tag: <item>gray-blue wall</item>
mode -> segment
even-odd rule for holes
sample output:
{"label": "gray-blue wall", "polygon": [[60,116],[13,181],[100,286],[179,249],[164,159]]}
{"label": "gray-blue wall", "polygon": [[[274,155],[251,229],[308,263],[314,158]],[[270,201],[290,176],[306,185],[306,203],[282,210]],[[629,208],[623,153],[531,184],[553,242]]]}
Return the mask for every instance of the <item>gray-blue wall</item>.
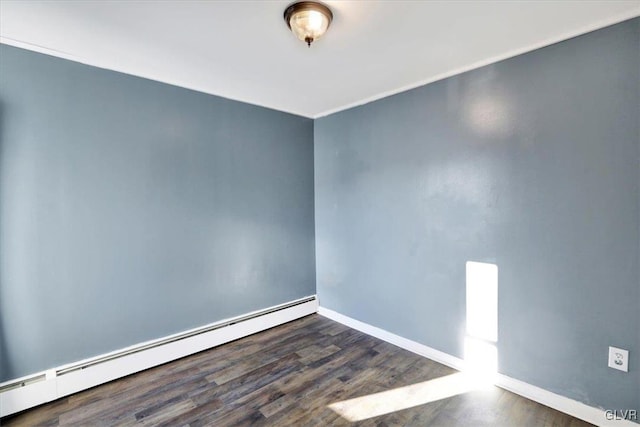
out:
{"label": "gray-blue wall", "polygon": [[[640,20],[636,19],[315,121],[315,179],[317,287],[321,305],[461,358],[465,333],[465,262],[478,261],[497,264],[499,271],[498,345],[499,372],[592,405],[608,408],[640,409],[640,166]],[[624,373],[606,367],[609,345],[630,350],[630,373]]]}
{"label": "gray-blue wall", "polygon": [[313,166],[313,120],[295,116],[18,49],[2,45],[0,49],[0,341],[0,381],[38,371],[315,293]]}

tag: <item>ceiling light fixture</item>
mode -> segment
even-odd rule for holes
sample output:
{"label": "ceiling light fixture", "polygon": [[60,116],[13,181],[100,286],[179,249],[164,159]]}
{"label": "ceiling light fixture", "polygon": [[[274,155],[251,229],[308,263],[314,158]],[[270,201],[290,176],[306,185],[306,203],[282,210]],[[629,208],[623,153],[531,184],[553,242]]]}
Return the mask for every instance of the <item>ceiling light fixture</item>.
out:
{"label": "ceiling light fixture", "polygon": [[310,48],[311,43],[321,37],[327,30],[333,18],[331,10],[326,6],[320,3],[313,1],[302,1],[291,4],[285,11],[284,18],[288,26],[297,38],[307,43]]}

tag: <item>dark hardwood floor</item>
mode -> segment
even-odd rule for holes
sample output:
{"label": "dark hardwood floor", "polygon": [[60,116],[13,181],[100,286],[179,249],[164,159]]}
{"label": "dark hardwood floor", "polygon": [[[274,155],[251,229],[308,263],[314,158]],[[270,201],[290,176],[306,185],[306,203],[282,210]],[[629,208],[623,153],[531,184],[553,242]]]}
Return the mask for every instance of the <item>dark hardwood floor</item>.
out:
{"label": "dark hardwood floor", "polygon": [[[68,425],[97,426],[127,425],[204,426],[270,425],[277,426],[336,425],[391,426],[585,426],[589,424],[496,387],[467,391],[464,380],[454,370],[319,316],[312,315],[275,328],[115,381],[1,420],[2,426]],[[364,397],[354,402],[343,401],[359,397]],[[375,413],[382,414],[371,418],[365,418]]]}

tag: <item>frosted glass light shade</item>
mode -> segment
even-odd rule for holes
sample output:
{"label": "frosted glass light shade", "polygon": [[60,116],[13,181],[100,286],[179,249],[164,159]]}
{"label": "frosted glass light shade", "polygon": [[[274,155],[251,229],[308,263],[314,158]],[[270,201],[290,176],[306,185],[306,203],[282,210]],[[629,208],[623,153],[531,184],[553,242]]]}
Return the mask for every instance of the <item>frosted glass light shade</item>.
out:
{"label": "frosted glass light shade", "polygon": [[303,1],[292,4],[285,10],[284,17],[287,24],[297,38],[305,42],[310,46],[312,42],[321,37],[327,30],[333,18],[332,12],[325,6],[319,3],[310,1]]}

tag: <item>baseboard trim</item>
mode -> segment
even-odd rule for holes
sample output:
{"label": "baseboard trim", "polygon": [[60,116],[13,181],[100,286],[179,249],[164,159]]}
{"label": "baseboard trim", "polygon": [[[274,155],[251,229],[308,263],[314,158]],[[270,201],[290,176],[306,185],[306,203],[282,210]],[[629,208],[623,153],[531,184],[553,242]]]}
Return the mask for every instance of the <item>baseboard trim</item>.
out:
{"label": "baseboard trim", "polygon": [[[8,389],[0,393],[0,417],[7,416],[110,381],[169,362],[291,321],[317,312],[318,302],[316,297],[312,296],[227,319],[182,333],[189,334],[200,329],[222,326],[209,331],[189,336],[183,339],[172,340],[177,334],[138,345],[146,346],[155,342],[170,341],[160,345],[107,360],[101,363],[91,364],[96,360],[109,357],[118,352],[126,353],[136,346],[48,370],[25,378],[44,376],[42,380],[31,382],[25,381],[24,385]],[[86,367],[68,371],[69,367],[86,364]]]}
{"label": "baseboard trim", "polygon": [[[639,425],[628,420],[607,420],[605,410],[598,408],[592,407],[585,404],[502,374],[497,374],[494,385],[587,422],[600,426],[629,427],[638,427]],[[382,329],[344,315],[333,310],[319,306],[318,314],[362,332],[457,370],[464,370],[465,362],[461,359]]]}

